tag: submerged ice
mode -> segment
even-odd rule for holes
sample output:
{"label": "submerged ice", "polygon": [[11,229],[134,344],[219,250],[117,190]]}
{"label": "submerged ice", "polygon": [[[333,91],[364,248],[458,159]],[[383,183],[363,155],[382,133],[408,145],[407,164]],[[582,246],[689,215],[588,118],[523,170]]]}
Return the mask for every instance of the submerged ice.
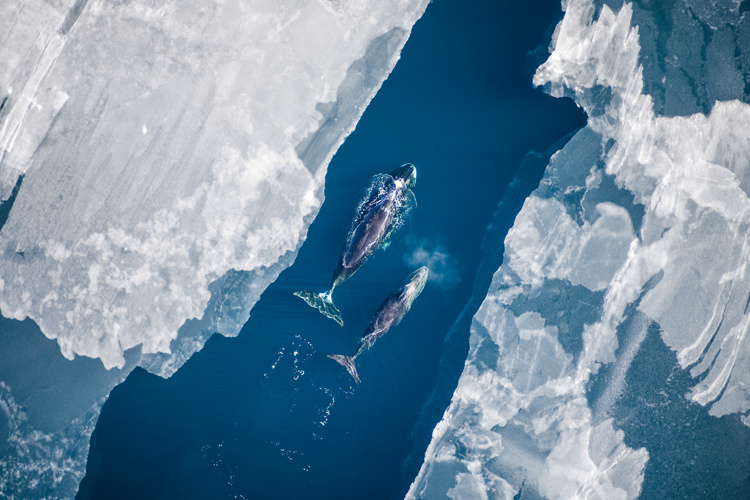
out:
{"label": "submerged ice", "polygon": [[[469,355],[452,402],[435,431],[422,468],[407,497],[412,498],[536,498],[634,498],[639,495],[650,451],[626,446],[624,433],[613,426],[612,409],[625,387],[625,375],[649,329],[656,329],[695,381],[687,396],[715,417],[736,413],[750,427],[750,350],[747,344],[750,241],[750,108],[745,90],[750,77],[750,57],[741,41],[750,36],[749,17],[736,1],[705,9],[705,4],[686,0],[674,4],[669,15],[676,24],[661,23],[645,6],[585,0],[564,1],[565,15],[555,31],[550,58],[537,70],[533,82],[555,97],[570,96],[588,113],[588,123],[551,161],[538,189],[527,199],[505,241],[504,263],[494,275],[490,291],[472,323]],[[587,398],[591,380],[606,365],[611,370],[601,394],[593,403]]]}
{"label": "submerged ice", "polygon": [[[0,310],[7,319],[33,318],[45,335],[56,340],[63,355],[71,360],[80,355],[99,359],[106,368],[133,368],[131,352],[150,371],[168,377],[215,332],[236,336],[262,290],[290,264],[322,202],[326,165],[396,62],[412,26],[426,8],[427,0],[400,2],[267,1],[187,2],[73,0],[69,2],[38,1],[2,3],[0,12],[0,200],[6,201],[22,179],[7,220],[0,231]],[[66,476],[82,474],[84,456],[62,469],[54,464],[70,451],[61,434],[79,436],[74,445],[86,444],[102,396],[99,387],[82,406],[77,420],[46,429],[45,444],[28,451],[36,428],[16,421],[25,412],[13,398],[13,386],[4,384],[0,403],[14,433],[2,464],[0,488],[4,495],[44,491],[62,481],[48,470],[57,467]],[[87,377],[103,376],[94,367]]]}

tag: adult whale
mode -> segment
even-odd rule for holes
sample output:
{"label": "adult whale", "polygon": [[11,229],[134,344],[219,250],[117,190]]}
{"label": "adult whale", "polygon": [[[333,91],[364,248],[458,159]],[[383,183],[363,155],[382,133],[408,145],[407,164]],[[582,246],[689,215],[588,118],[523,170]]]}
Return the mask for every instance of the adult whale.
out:
{"label": "adult whale", "polygon": [[410,309],[413,302],[423,290],[429,274],[428,268],[423,266],[412,273],[400,288],[390,294],[383,303],[373,317],[361,341],[357,350],[352,356],[338,355],[327,355],[332,359],[343,365],[358,384],[360,381],[355,363],[356,358],[364,351],[374,344],[377,339],[383,336],[394,326],[398,324]]}
{"label": "adult whale", "polygon": [[299,291],[294,294],[303,299],[310,306],[316,308],[323,314],[343,326],[343,320],[337,307],[333,304],[331,296],[335,288],[351,277],[368,258],[379,248],[387,248],[394,233],[403,223],[416,205],[416,200],[412,191],[416,184],[416,168],[411,164],[407,163],[390,173],[377,175],[372,178],[364,196],[359,203],[335,271],[330,289],[326,292]]}

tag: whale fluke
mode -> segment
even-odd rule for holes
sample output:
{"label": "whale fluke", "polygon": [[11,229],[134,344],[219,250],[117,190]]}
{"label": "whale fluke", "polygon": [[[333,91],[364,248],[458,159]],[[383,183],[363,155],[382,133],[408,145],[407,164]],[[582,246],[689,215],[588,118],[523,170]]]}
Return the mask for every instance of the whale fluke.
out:
{"label": "whale fluke", "polygon": [[346,368],[346,369],[353,378],[357,384],[361,382],[360,381],[356,367],[355,362],[356,356],[351,356],[339,355],[333,354],[335,355],[328,355],[328,357],[334,360]]}
{"label": "whale fluke", "polygon": [[318,293],[310,291],[299,291],[294,293],[294,295],[299,297],[305,301],[310,306],[315,308],[325,316],[337,322],[341,326],[343,326],[343,319],[341,314],[337,307],[333,303],[330,297],[330,293]]}
{"label": "whale fluke", "polygon": [[393,235],[405,222],[416,205],[416,199],[412,191],[416,184],[416,168],[411,164],[406,163],[389,174],[378,174],[372,178],[356,209],[355,214],[347,233],[337,266],[333,274],[330,290],[324,294],[307,291],[296,292],[295,295],[303,299],[306,303],[343,326],[341,314],[331,301],[331,294],[335,288],[350,278],[376,250],[388,248]]}
{"label": "whale fluke", "polygon": [[393,326],[397,325],[408,312],[414,300],[420,295],[423,290],[430,272],[426,266],[422,266],[408,276],[404,284],[388,296],[373,317],[353,356],[337,355],[327,355],[332,359],[344,366],[358,384],[360,380],[355,365],[355,359],[374,344],[377,339],[385,335]]}

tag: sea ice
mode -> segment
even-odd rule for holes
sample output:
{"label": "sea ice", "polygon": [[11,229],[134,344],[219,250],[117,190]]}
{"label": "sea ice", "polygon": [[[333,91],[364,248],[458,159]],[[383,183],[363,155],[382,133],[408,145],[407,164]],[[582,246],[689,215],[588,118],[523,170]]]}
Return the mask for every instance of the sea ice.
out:
{"label": "sea ice", "polygon": [[[32,1],[0,4],[0,198],[7,201],[20,178],[22,183],[0,235],[0,310],[7,319],[33,319],[69,361],[84,356],[100,359],[105,368],[124,368],[116,378],[121,381],[140,353],[140,365],[168,377],[215,332],[236,336],[263,289],[293,260],[322,202],[326,166],[394,65],[412,27],[428,4],[428,0],[339,2],[327,0],[130,1],[76,0],[64,2]],[[85,448],[102,398],[99,386],[78,407],[78,420],[48,427],[43,433],[31,424],[13,385],[4,383],[0,398],[11,437],[0,470],[0,491],[3,495],[72,496],[68,478],[80,478],[85,457],[79,451],[72,463],[62,467],[73,446]],[[86,379],[106,372],[88,366]],[[38,411],[56,411],[51,405]]]}
{"label": "sea ice", "polygon": [[[636,498],[640,492],[649,451],[626,446],[623,432],[615,429],[610,413],[624,387],[625,375],[649,328],[655,328],[696,382],[687,396],[715,416],[738,412],[748,426],[750,405],[750,350],[746,336],[749,324],[750,260],[750,110],[744,90],[750,78],[746,47],[739,44],[750,35],[749,18],[735,1],[720,5],[678,0],[667,10],[675,26],[666,26],[658,16],[649,17],[649,5],[612,2],[564,1],[565,17],[556,28],[550,58],[537,70],[533,82],[554,96],[571,96],[588,113],[588,125],[552,158],[539,188],[526,201],[506,239],[504,260],[472,325],[469,355],[450,406],[435,430],[422,468],[407,498],[436,498],[472,489],[487,491],[487,498],[537,498]],[[594,405],[586,399],[587,384],[605,363],[614,367]],[[559,324],[580,325],[579,331],[563,333]],[[586,307],[569,308],[573,301],[581,301]],[[571,334],[583,344],[576,350]]]}

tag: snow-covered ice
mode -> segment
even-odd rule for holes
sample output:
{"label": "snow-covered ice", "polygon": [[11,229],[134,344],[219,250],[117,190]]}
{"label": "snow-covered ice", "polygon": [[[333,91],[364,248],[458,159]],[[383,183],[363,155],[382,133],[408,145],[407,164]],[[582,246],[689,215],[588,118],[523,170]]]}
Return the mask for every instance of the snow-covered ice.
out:
{"label": "snow-covered ice", "polygon": [[[610,412],[624,386],[625,374],[649,328],[655,328],[696,381],[687,396],[716,417],[736,412],[750,426],[750,350],[746,336],[750,319],[747,306],[750,293],[750,109],[745,91],[750,76],[746,40],[750,33],[750,19],[737,2],[702,3],[685,0],[671,5],[674,26],[658,25],[643,6],[613,2],[614,8],[589,0],[564,1],[565,17],[556,28],[550,58],[537,70],[533,82],[555,97],[570,96],[588,113],[588,123],[552,160],[538,189],[526,201],[506,239],[504,260],[472,325],[469,355],[452,402],[433,434],[424,464],[407,498],[512,498],[521,491],[521,498],[636,498],[640,492],[649,451],[626,446],[623,432],[614,428]],[[601,396],[591,407],[586,398],[587,384],[605,363],[614,367]]]}
{"label": "snow-covered ice", "polygon": [[[0,232],[0,310],[7,319],[32,318],[70,361],[80,355],[99,359],[106,368],[124,368],[116,378],[121,380],[133,364],[126,353],[141,353],[140,365],[168,377],[215,332],[236,336],[263,289],[293,260],[322,202],[326,165],[395,64],[412,27],[427,6],[428,0],[395,1],[271,0],[164,1],[28,0],[0,4],[0,200],[6,200],[21,180],[9,217]],[[84,415],[95,414],[107,389],[97,388],[79,413],[73,431],[61,424],[43,433],[26,424],[10,383],[2,386],[3,412],[16,434],[1,468],[0,491],[7,495],[20,494],[18,476],[38,485],[37,493],[63,480],[46,470],[32,471],[30,445],[53,462],[71,450],[59,434],[83,435],[84,451],[93,423]],[[82,474],[83,455],[61,475]],[[87,379],[107,372],[91,367]]]}
{"label": "snow-covered ice", "polygon": [[[57,29],[50,29],[54,16],[40,28],[36,17],[26,20],[30,7],[6,5],[4,18],[17,19],[8,30],[5,49],[19,54],[18,64],[4,68],[7,99],[2,134],[4,194],[17,182],[11,174],[24,174],[23,185],[2,233],[4,251],[0,272],[1,308],[6,317],[35,319],[46,335],[57,339],[65,356],[82,355],[101,358],[106,367],[122,366],[124,350],[141,344],[144,353],[168,352],[179,327],[189,318],[200,318],[210,298],[209,285],[231,270],[271,269],[286,253],[295,252],[305,228],[320,206],[326,161],[350,129],[389,68],[424,2],[335,3],[323,2],[122,2],[79,2],[81,14],[70,28],[70,13],[60,9]],[[325,131],[334,139],[314,137],[335,107],[337,128]],[[355,77],[346,73],[371,45],[376,49]],[[318,160],[306,163],[299,156],[311,157],[312,139],[327,146]],[[15,31],[26,33],[38,28],[30,48],[15,40]],[[367,70],[381,71],[374,85],[366,86]],[[29,67],[34,68],[26,80],[14,81]],[[39,10],[53,9],[42,1]]]}

